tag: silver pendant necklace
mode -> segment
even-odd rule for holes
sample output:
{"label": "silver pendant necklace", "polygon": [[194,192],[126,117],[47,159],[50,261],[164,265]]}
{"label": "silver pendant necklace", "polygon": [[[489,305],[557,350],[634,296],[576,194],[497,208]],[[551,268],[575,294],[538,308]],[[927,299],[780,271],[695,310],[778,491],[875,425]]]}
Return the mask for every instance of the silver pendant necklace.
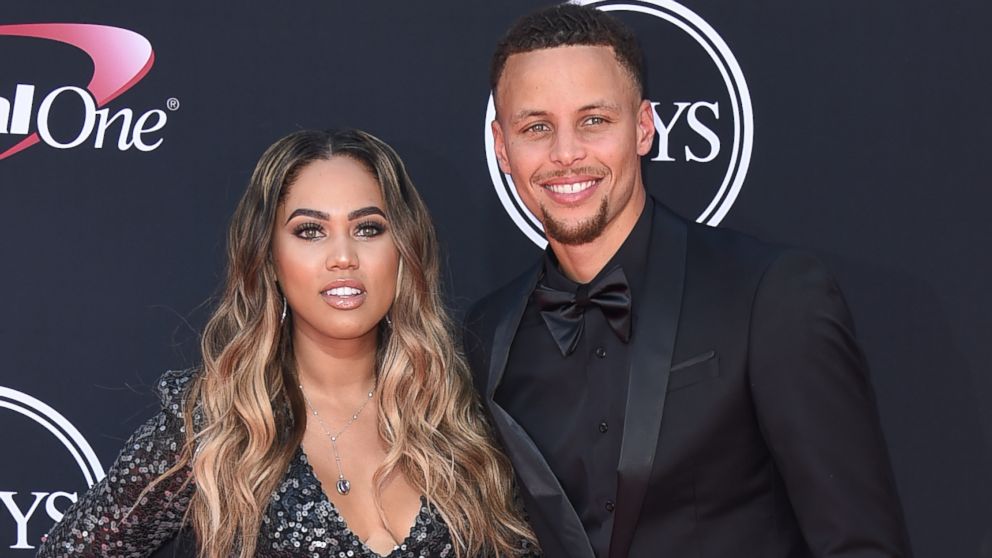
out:
{"label": "silver pendant necklace", "polygon": [[375,390],[375,385],[369,390],[367,398],[352,415],[345,425],[333,435],[330,430],[320,416],[305,392],[301,383],[299,387],[309,409],[318,422],[323,432],[330,442],[338,472],[338,479],[336,483],[336,491],[341,495],[347,495],[350,491],[351,487],[350,482],[344,477],[341,463],[341,459],[336,442],[338,438],[342,434],[354,423],[372,398]]}

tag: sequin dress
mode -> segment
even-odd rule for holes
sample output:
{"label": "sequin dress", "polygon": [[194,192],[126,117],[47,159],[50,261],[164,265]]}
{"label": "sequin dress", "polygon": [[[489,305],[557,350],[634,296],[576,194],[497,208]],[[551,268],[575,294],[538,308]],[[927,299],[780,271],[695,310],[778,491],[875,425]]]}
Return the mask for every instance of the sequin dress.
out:
{"label": "sequin dress", "polygon": [[[130,510],[137,497],[148,484],[172,466],[184,441],[185,431],[181,407],[183,394],[193,375],[190,371],[167,372],[160,380],[158,387],[163,409],[134,433],[105,477],[67,510],[62,521],[53,527],[38,552],[39,557],[146,557],[178,533],[193,490],[192,484],[183,486],[191,473],[188,469],[175,474],[153,488]],[[299,556],[345,558],[375,558],[379,555],[370,550],[348,528],[343,518],[324,493],[302,450],[298,448],[278,489],[273,493],[261,525],[256,556],[265,557]],[[436,509],[422,500],[421,508],[408,537],[387,556],[391,558],[442,558],[454,555],[450,533]]]}

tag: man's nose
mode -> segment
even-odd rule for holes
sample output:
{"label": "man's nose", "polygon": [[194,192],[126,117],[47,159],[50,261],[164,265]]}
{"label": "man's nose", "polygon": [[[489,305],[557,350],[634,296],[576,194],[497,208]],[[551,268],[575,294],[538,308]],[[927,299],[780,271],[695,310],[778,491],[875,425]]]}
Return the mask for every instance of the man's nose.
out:
{"label": "man's nose", "polygon": [[585,147],[577,133],[573,130],[567,129],[565,130],[559,130],[556,135],[554,143],[552,147],[551,156],[552,161],[563,166],[570,166],[576,162],[582,160],[585,156]]}

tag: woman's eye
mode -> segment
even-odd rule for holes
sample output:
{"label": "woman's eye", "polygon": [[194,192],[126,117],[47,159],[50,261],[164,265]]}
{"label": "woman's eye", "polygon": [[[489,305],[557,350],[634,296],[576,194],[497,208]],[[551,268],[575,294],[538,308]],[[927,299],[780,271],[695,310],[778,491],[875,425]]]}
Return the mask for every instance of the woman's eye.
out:
{"label": "woman's eye", "polygon": [[384,225],[378,222],[372,221],[359,223],[356,227],[356,236],[369,238],[377,236],[383,233],[385,229]]}
{"label": "woman's eye", "polygon": [[294,229],[294,235],[305,240],[315,240],[323,237],[324,233],[323,228],[319,225],[315,223],[303,223]]}

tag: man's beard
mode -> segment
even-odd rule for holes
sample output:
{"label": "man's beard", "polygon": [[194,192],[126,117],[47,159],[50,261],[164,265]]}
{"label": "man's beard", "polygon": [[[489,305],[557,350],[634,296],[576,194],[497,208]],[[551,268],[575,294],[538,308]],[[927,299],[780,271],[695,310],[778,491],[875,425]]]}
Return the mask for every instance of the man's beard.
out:
{"label": "man's beard", "polygon": [[607,225],[608,209],[607,199],[603,198],[597,213],[591,218],[573,225],[567,225],[560,221],[555,220],[549,213],[546,207],[541,204],[542,222],[546,235],[550,238],[564,245],[579,245],[591,242],[600,236]]}

